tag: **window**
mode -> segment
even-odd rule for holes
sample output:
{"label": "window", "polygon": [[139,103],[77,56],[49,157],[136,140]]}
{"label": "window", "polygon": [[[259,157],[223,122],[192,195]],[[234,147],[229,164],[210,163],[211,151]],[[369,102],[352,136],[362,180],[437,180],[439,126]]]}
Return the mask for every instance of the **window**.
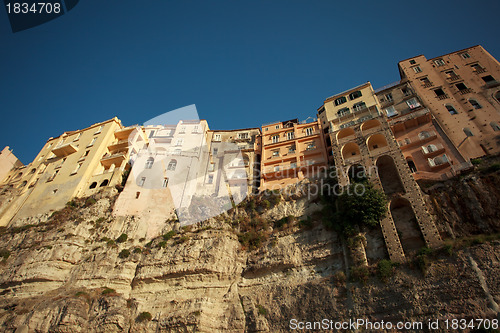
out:
{"label": "window", "polygon": [[82,134],[82,132],[78,133],[78,134],[73,141],[78,141],[80,138]]}
{"label": "window", "polygon": [[466,136],[468,137],[472,137],[473,135],[472,131],[468,128],[463,128],[463,130]]}
{"label": "window", "polygon": [[386,94],[385,93],[385,97],[388,102],[392,102],[393,100],[392,94],[390,93]]}
{"label": "window", "polygon": [[107,179],[105,179],[100,185],[100,187],[104,187],[108,185],[109,184],[109,180]]}
{"label": "window", "polygon": [[151,130],[149,133],[148,138],[153,138],[155,135],[156,130],[155,132],[155,130]]}
{"label": "window", "polygon": [[398,115],[398,112],[396,110],[394,106],[391,106],[385,109],[385,114],[386,112],[387,117],[392,117]]}
{"label": "window", "polygon": [[500,91],[498,91],[497,93],[496,91],[495,98],[500,104]]}
{"label": "window", "polygon": [[307,136],[313,135],[313,128],[311,127],[308,128],[307,127],[305,131],[306,135]]}
{"label": "window", "polygon": [[446,65],[445,64],[445,61],[442,59],[436,59],[438,60],[434,60],[435,65],[439,67],[442,66]]}
{"label": "window", "polygon": [[310,142],[312,143],[308,143],[307,146],[306,150],[312,150],[316,149],[316,147],[315,142]]}
{"label": "window", "polygon": [[216,147],[214,147],[212,151],[212,155],[215,156],[218,154],[218,148]]}
{"label": "window", "polygon": [[177,163],[178,162],[174,159],[175,160],[171,160],[168,165],[167,168],[167,170],[171,171],[175,171]]}
{"label": "window", "polygon": [[178,138],[176,141],[175,147],[176,146],[182,146],[183,144],[183,138]]}
{"label": "window", "polygon": [[455,88],[459,89],[459,91],[467,90],[468,89],[467,86],[463,83],[458,83],[454,85],[457,87]]}
{"label": "window", "polygon": [[280,127],[281,126],[277,125],[276,124],[275,129],[279,129]]}
{"label": "window", "polygon": [[416,165],[415,165],[414,161],[410,158],[408,158],[407,161],[408,167],[409,167],[411,172],[413,173],[417,171]]}
{"label": "window", "polygon": [[494,131],[500,131],[500,125],[496,122],[490,122],[490,125]]}
{"label": "window", "polygon": [[447,78],[453,78],[457,77],[456,73],[452,70],[449,70],[444,72]]}
{"label": "window", "polygon": [[427,78],[429,77],[423,77],[425,78],[421,78],[420,80],[423,85],[427,87],[432,85],[431,81]]}
{"label": "window", "polygon": [[412,98],[406,101],[406,102],[410,109],[414,109],[420,106],[421,106],[421,105],[416,98]]}
{"label": "window", "polygon": [[414,72],[417,73],[421,73],[422,71],[420,67],[418,66],[414,66],[416,67],[413,67]]}
{"label": "window", "polygon": [[412,91],[407,87],[405,87],[401,89],[402,92],[404,96],[408,96],[412,94]]}
{"label": "window", "polygon": [[472,106],[476,109],[481,109],[482,107],[476,100],[472,99],[469,100],[469,101]]}
{"label": "window", "polygon": [[462,52],[464,53],[460,53],[460,56],[463,58],[461,59],[466,59],[470,58],[470,56],[468,52]]}
{"label": "window", "polygon": [[208,167],[208,171],[211,172],[213,172],[215,168],[215,164],[213,163],[209,163]]}
{"label": "window", "polygon": [[458,114],[458,113],[455,108],[451,105],[447,104],[446,106],[445,104],[446,109],[450,112],[449,113],[453,115]]}
{"label": "window", "polygon": [[77,164],[77,165],[71,174],[76,174],[78,172],[82,165],[82,163],[81,163]]}
{"label": "window", "polygon": [[89,147],[93,146],[97,139],[97,138],[94,137],[91,142],[86,146]]}
{"label": "window", "polygon": [[97,187],[97,182],[93,182],[89,187],[89,189],[93,189]]}
{"label": "window", "polygon": [[445,155],[441,156],[440,156],[433,158],[435,159],[429,159],[429,163],[431,166],[435,166],[444,164],[448,162],[449,162],[449,160],[447,156]]}
{"label": "window", "polygon": [[353,110],[356,111],[363,111],[361,110],[366,109],[366,105],[365,102],[360,102],[353,105]]}
{"label": "window", "polygon": [[186,126],[181,126],[180,128],[180,132],[178,133],[185,133],[186,131]]}
{"label": "window", "polygon": [[429,153],[437,151],[437,146],[433,144],[431,144],[425,147],[424,148],[424,152]]}
{"label": "window", "polygon": [[496,81],[491,75],[487,75],[487,76],[482,77],[482,79],[484,82],[488,84],[489,83],[494,83]]}
{"label": "window", "polygon": [[296,147],[294,146],[290,146],[288,150],[288,153],[295,153]]}
{"label": "window", "polygon": [[337,113],[339,117],[343,117],[342,116],[350,114],[349,108],[348,107],[340,109]]}
{"label": "window", "polygon": [[280,166],[274,166],[274,171],[276,172],[280,170]]}
{"label": "window", "polygon": [[153,157],[149,157],[146,162],[145,167],[145,169],[151,169],[154,163],[154,159]]}
{"label": "window", "polygon": [[354,92],[350,94],[349,95],[349,99],[352,100],[353,100],[362,96],[361,90],[360,92],[359,90]]}
{"label": "window", "polygon": [[446,95],[442,89],[441,88],[433,90],[437,97],[445,97]]}
{"label": "window", "polygon": [[53,181],[54,179],[57,175],[59,171],[60,170],[56,170],[52,175],[50,178],[48,178],[47,182]]}
{"label": "window", "polygon": [[484,72],[484,70],[480,64],[478,63],[474,64],[471,64],[470,67],[476,72],[480,73]]}
{"label": "window", "polygon": [[336,106],[340,105],[347,102],[347,98],[343,96],[344,97],[337,98],[334,103],[335,103]]}
{"label": "window", "polygon": [[182,150],[178,148],[179,149],[175,149],[174,151],[174,155],[181,155],[182,151]]}
{"label": "window", "polygon": [[279,137],[278,135],[274,135],[270,138],[272,139],[272,143],[278,143],[279,141]]}
{"label": "window", "polygon": [[413,65],[414,64],[416,64],[416,61],[414,60],[410,60],[409,63]]}
{"label": "window", "polygon": [[30,174],[34,174],[36,171],[36,170],[34,167],[32,170],[31,168]]}
{"label": "window", "polygon": [[101,133],[102,130],[104,126],[100,126],[94,134],[94,135],[97,134]]}
{"label": "window", "polygon": [[163,180],[162,187],[166,188],[168,184],[168,178],[164,178]]}
{"label": "window", "polygon": [[221,141],[221,134],[214,134],[213,142],[214,141]]}
{"label": "window", "polygon": [[280,156],[279,150],[276,150],[272,151],[272,157],[276,157]]}
{"label": "window", "polygon": [[290,165],[290,169],[295,169],[297,167],[297,163],[295,162],[291,162]]}
{"label": "window", "polygon": [[143,186],[144,186],[146,179],[146,177],[141,177],[141,179],[139,181],[138,186],[142,187]]}
{"label": "window", "polygon": [[210,184],[214,183],[213,182],[214,176],[212,175],[208,175],[207,179],[207,183]]}
{"label": "window", "polygon": [[430,137],[431,136],[429,132],[425,131],[423,131],[419,133],[418,136],[420,140],[423,140]]}
{"label": "window", "polygon": [[286,135],[287,140],[295,139],[294,138],[294,132],[287,132]]}
{"label": "window", "polygon": [[197,125],[195,125],[192,130],[192,133],[199,133],[199,126]]}
{"label": "window", "polygon": [[83,157],[87,157],[89,154],[90,150],[86,150],[86,151],[83,156]]}
{"label": "window", "polygon": [[246,133],[238,133],[238,139],[248,139],[249,137],[249,133],[245,132]]}

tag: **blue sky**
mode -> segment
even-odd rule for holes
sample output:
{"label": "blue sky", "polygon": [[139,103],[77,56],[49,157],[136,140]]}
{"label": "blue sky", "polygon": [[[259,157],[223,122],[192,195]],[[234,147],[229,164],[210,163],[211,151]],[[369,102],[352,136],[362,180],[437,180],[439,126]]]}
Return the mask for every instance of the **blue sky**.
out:
{"label": "blue sky", "polygon": [[370,80],[375,88],[398,80],[397,61],[423,53],[429,58],[478,44],[482,45],[494,56],[500,59],[500,45],[498,37],[500,1],[369,1],[347,2],[319,0],[211,1],[173,0],[114,1],[82,0],[75,8],[64,16],[32,29],[12,34],[5,11],[0,10],[0,106],[3,123],[0,139],[0,146],[9,145],[24,164],[31,162],[48,138],[57,136],[66,131],[84,128],[94,123],[118,116],[125,125],[140,124],[162,113],[195,103],[200,117],[208,120],[211,129],[257,127],[266,122],[313,116],[325,98]]}

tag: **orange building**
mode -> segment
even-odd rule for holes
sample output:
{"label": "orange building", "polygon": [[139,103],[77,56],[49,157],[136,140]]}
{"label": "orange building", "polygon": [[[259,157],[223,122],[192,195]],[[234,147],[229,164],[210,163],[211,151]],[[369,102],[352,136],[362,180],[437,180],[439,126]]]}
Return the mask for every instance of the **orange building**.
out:
{"label": "orange building", "polygon": [[311,122],[300,122],[296,119],[286,121],[270,123],[262,126],[262,138],[261,179],[260,190],[272,189],[279,189],[291,184],[293,184],[305,178],[309,178],[317,176],[320,170],[325,170],[327,166],[327,158],[323,135],[319,121],[315,120]]}
{"label": "orange building", "polygon": [[421,55],[400,61],[398,65],[402,79],[408,79],[424,102],[448,136],[464,157],[468,159],[490,154],[500,153],[500,144],[498,139],[500,132],[500,68],[499,62],[479,45],[430,59]]}
{"label": "orange building", "polygon": [[430,110],[426,108],[422,100],[416,93],[408,81],[402,80],[375,90],[375,93],[396,140],[415,179],[441,179],[454,174],[461,168],[467,165],[464,158],[458,151],[433,117]]}

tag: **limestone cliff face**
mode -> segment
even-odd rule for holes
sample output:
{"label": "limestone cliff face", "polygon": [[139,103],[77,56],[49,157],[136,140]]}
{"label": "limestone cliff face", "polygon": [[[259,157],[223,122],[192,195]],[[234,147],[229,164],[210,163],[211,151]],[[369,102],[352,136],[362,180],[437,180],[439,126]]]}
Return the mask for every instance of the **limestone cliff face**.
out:
{"label": "limestone cliff face", "polygon": [[[424,275],[413,263],[398,267],[386,283],[373,275],[365,284],[352,279],[350,251],[337,234],[324,228],[321,223],[320,205],[299,197],[289,196],[261,215],[264,221],[276,221],[287,216],[310,215],[310,224],[301,228],[296,220],[279,227],[271,222],[262,233],[267,238],[255,247],[243,246],[237,232],[244,220],[251,220],[246,209],[238,208],[222,216],[185,228],[172,221],[149,221],[138,218],[113,218],[111,214],[114,198],[102,196],[94,200],[74,202],[59,213],[30,220],[29,225],[3,230],[0,236],[0,253],[3,257],[0,266],[0,332],[289,332],[289,320],[316,321],[326,318],[336,320],[362,317],[381,320],[423,320],[448,317],[459,318],[492,318],[498,316],[500,297],[500,242],[495,240],[455,249],[452,255],[436,254],[429,262]],[[428,200],[434,206],[441,232],[458,237],[474,234],[500,231],[497,208],[500,195],[488,177],[478,175],[430,188]],[[388,255],[379,248],[383,242],[380,230],[366,231],[368,261],[371,265]],[[147,239],[148,225],[164,225],[159,238]],[[466,195],[470,204],[460,205]]]}

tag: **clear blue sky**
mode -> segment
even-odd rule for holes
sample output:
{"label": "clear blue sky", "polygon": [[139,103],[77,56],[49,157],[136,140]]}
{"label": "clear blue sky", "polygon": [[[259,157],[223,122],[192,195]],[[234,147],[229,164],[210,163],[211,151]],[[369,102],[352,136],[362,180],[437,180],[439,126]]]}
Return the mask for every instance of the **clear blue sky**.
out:
{"label": "clear blue sky", "polygon": [[371,1],[295,0],[212,1],[166,0],[118,1],[82,0],[75,8],[64,16],[32,29],[12,34],[5,11],[0,7],[0,104],[2,119],[0,146],[9,145],[24,164],[31,162],[48,138],[57,136],[66,131],[84,128],[94,123],[118,116],[125,125],[139,124],[164,112],[191,104],[196,104],[200,117],[208,120],[211,129],[227,129],[245,127],[257,127],[266,122],[313,116],[326,97],[368,81],[376,88],[399,79],[397,61],[423,53],[429,58],[478,44],[482,45],[495,57],[500,58],[499,22],[500,1]]}

